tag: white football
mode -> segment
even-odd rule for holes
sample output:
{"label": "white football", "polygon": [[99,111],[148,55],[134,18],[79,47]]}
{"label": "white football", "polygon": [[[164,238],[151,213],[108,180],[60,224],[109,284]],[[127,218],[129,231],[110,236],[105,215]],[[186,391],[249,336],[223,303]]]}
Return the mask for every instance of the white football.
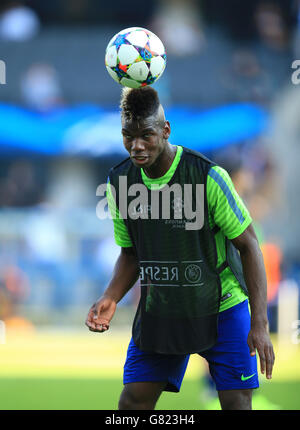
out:
{"label": "white football", "polygon": [[143,86],[150,85],[157,81],[161,77],[166,65],[166,54],[164,46],[160,39],[152,32],[146,29],[138,27],[132,27],[123,30],[116,34],[110,41],[106,49],[105,58],[105,65],[110,76],[117,82],[125,86],[132,88],[138,88]]}

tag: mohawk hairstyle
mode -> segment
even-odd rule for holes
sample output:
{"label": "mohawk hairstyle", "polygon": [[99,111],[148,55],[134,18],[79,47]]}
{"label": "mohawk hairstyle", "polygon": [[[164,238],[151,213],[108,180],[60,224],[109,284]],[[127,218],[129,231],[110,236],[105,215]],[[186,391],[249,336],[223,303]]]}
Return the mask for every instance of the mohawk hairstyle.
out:
{"label": "mohawk hairstyle", "polygon": [[134,89],[126,87],[122,89],[122,94],[120,104],[121,112],[124,117],[129,120],[136,119],[144,119],[156,113],[160,105],[158,94],[156,90],[149,86],[145,86],[140,88]]}

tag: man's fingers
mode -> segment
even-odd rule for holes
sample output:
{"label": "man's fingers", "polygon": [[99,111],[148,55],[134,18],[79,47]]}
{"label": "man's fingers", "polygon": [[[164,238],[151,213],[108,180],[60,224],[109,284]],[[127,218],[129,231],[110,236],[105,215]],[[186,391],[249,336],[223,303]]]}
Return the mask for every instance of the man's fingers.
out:
{"label": "man's fingers", "polygon": [[94,306],[93,311],[93,319],[95,320],[99,318],[100,310],[101,309],[100,306]]}
{"label": "man's fingers", "polygon": [[93,305],[90,309],[86,319],[85,324],[88,328],[93,328],[93,329],[95,328],[95,324],[93,320],[94,315],[94,311],[95,305]]}
{"label": "man's fingers", "polygon": [[249,336],[248,340],[248,344],[250,352],[250,355],[253,356],[256,354],[256,349],[253,342],[251,338]]}
{"label": "man's fingers", "polygon": [[102,333],[108,330],[109,328],[109,326],[100,324],[95,324],[95,328],[89,327],[89,330],[93,332]]}
{"label": "man's fingers", "polygon": [[258,354],[259,354],[260,362],[261,373],[266,375],[267,380],[272,378],[272,374],[275,358],[275,356],[272,345],[267,344],[267,345],[262,346],[257,348]]}
{"label": "man's fingers", "polygon": [[257,349],[260,361],[260,365],[261,373],[264,374],[265,370],[265,357],[264,350],[260,347],[257,348]]}
{"label": "man's fingers", "polygon": [[268,378],[270,375],[272,367],[272,362],[270,353],[268,347],[266,347],[265,350],[265,357],[266,363],[265,361],[266,377]]}
{"label": "man's fingers", "polygon": [[86,324],[86,326],[90,329],[96,329],[96,324],[93,322],[87,320],[85,324]]}
{"label": "man's fingers", "polygon": [[272,379],[272,374],[275,358],[273,347],[268,335],[259,331],[254,335],[253,331],[251,331],[248,336],[248,344],[251,356],[255,356],[255,351],[257,351],[260,361],[260,369],[262,374],[266,374],[267,379]]}
{"label": "man's fingers", "polygon": [[264,354],[260,354],[260,361],[261,373],[264,374],[265,372],[266,364],[266,360]]}
{"label": "man's fingers", "polygon": [[95,328],[95,324],[92,320],[90,316],[88,316],[85,322],[85,325],[89,328]]}
{"label": "man's fingers", "polygon": [[105,324],[96,324],[96,327],[97,331],[102,332],[107,331],[109,328],[110,327]]}
{"label": "man's fingers", "polygon": [[265,356],[266,354],[266,375],[267,379],[271,379],[272,377],[272,373],[275,357],[274,352],[272,347],[268,347]]}

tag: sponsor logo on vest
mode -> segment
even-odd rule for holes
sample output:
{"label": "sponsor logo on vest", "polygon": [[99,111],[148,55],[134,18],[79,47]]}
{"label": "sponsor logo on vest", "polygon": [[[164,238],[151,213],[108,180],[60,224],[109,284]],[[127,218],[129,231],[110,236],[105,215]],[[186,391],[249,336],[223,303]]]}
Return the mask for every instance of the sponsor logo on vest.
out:
{"label": "sponsor logo on vest", "polygon": [[[103,197],[97,205],[96,213],[99,219],[117,219],[119,214],[121,219],[128,219],[128,217],[133,220],[142,219],[158,219],[168,220],[172,228],[184,228],[187,230],[200,230],[204,224],[204,184],[184,184],[182,188],[181,184],[164,185],[162,189],[151,188],[151,192],[144,184],[138,183],[127,186],[127,176],[119,176],[118,199],[115,187],[110,183],[111,194],[114,201],[118,203],[118,211],[111,213],[108,209],[108,202],[106,194],[107,188],[107,184],[102,184],[97,187],[96,196]],[[171,217],[171,208],[173,213]],[[129,197],[136,197],[132,199]]]}
{"label": "sponsor logo on vest", "polygon": [[151,265],[140,266],[140,277],[141,283],[145,282],[162,281],[179,281],[178,270],[178,266],[170,265],[165,265],[162,263],[160,263],[164,265]]}
{"label": "sponsor logo on vest", "polygon": [[188,282],[195,283],[199,281],[201,277],[201,270],[199,266],[194,264],[191,264],[187,266],[185,270],[185,277]]}
{"label": "sponsor logo on vest", "polygon": [[140,277],[141,285],[148,285],[150,284],[160,286],[184,286],[195,285],[199,286],[204,284],[200,282],[202,272],[199,266],[200,260],[196,261],[188,261],[184,262],[172,261],[140,261]]}

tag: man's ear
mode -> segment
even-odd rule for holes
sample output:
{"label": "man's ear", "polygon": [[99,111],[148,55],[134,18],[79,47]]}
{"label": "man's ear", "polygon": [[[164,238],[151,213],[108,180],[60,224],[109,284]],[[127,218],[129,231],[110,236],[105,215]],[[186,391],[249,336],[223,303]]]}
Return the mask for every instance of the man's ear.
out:
{"label": "man's ear", "polygon": [[171,129],[169,121],[166,120],[164,125],[163,132],[163,138],[167,140],[169,137],[171,133]]}

